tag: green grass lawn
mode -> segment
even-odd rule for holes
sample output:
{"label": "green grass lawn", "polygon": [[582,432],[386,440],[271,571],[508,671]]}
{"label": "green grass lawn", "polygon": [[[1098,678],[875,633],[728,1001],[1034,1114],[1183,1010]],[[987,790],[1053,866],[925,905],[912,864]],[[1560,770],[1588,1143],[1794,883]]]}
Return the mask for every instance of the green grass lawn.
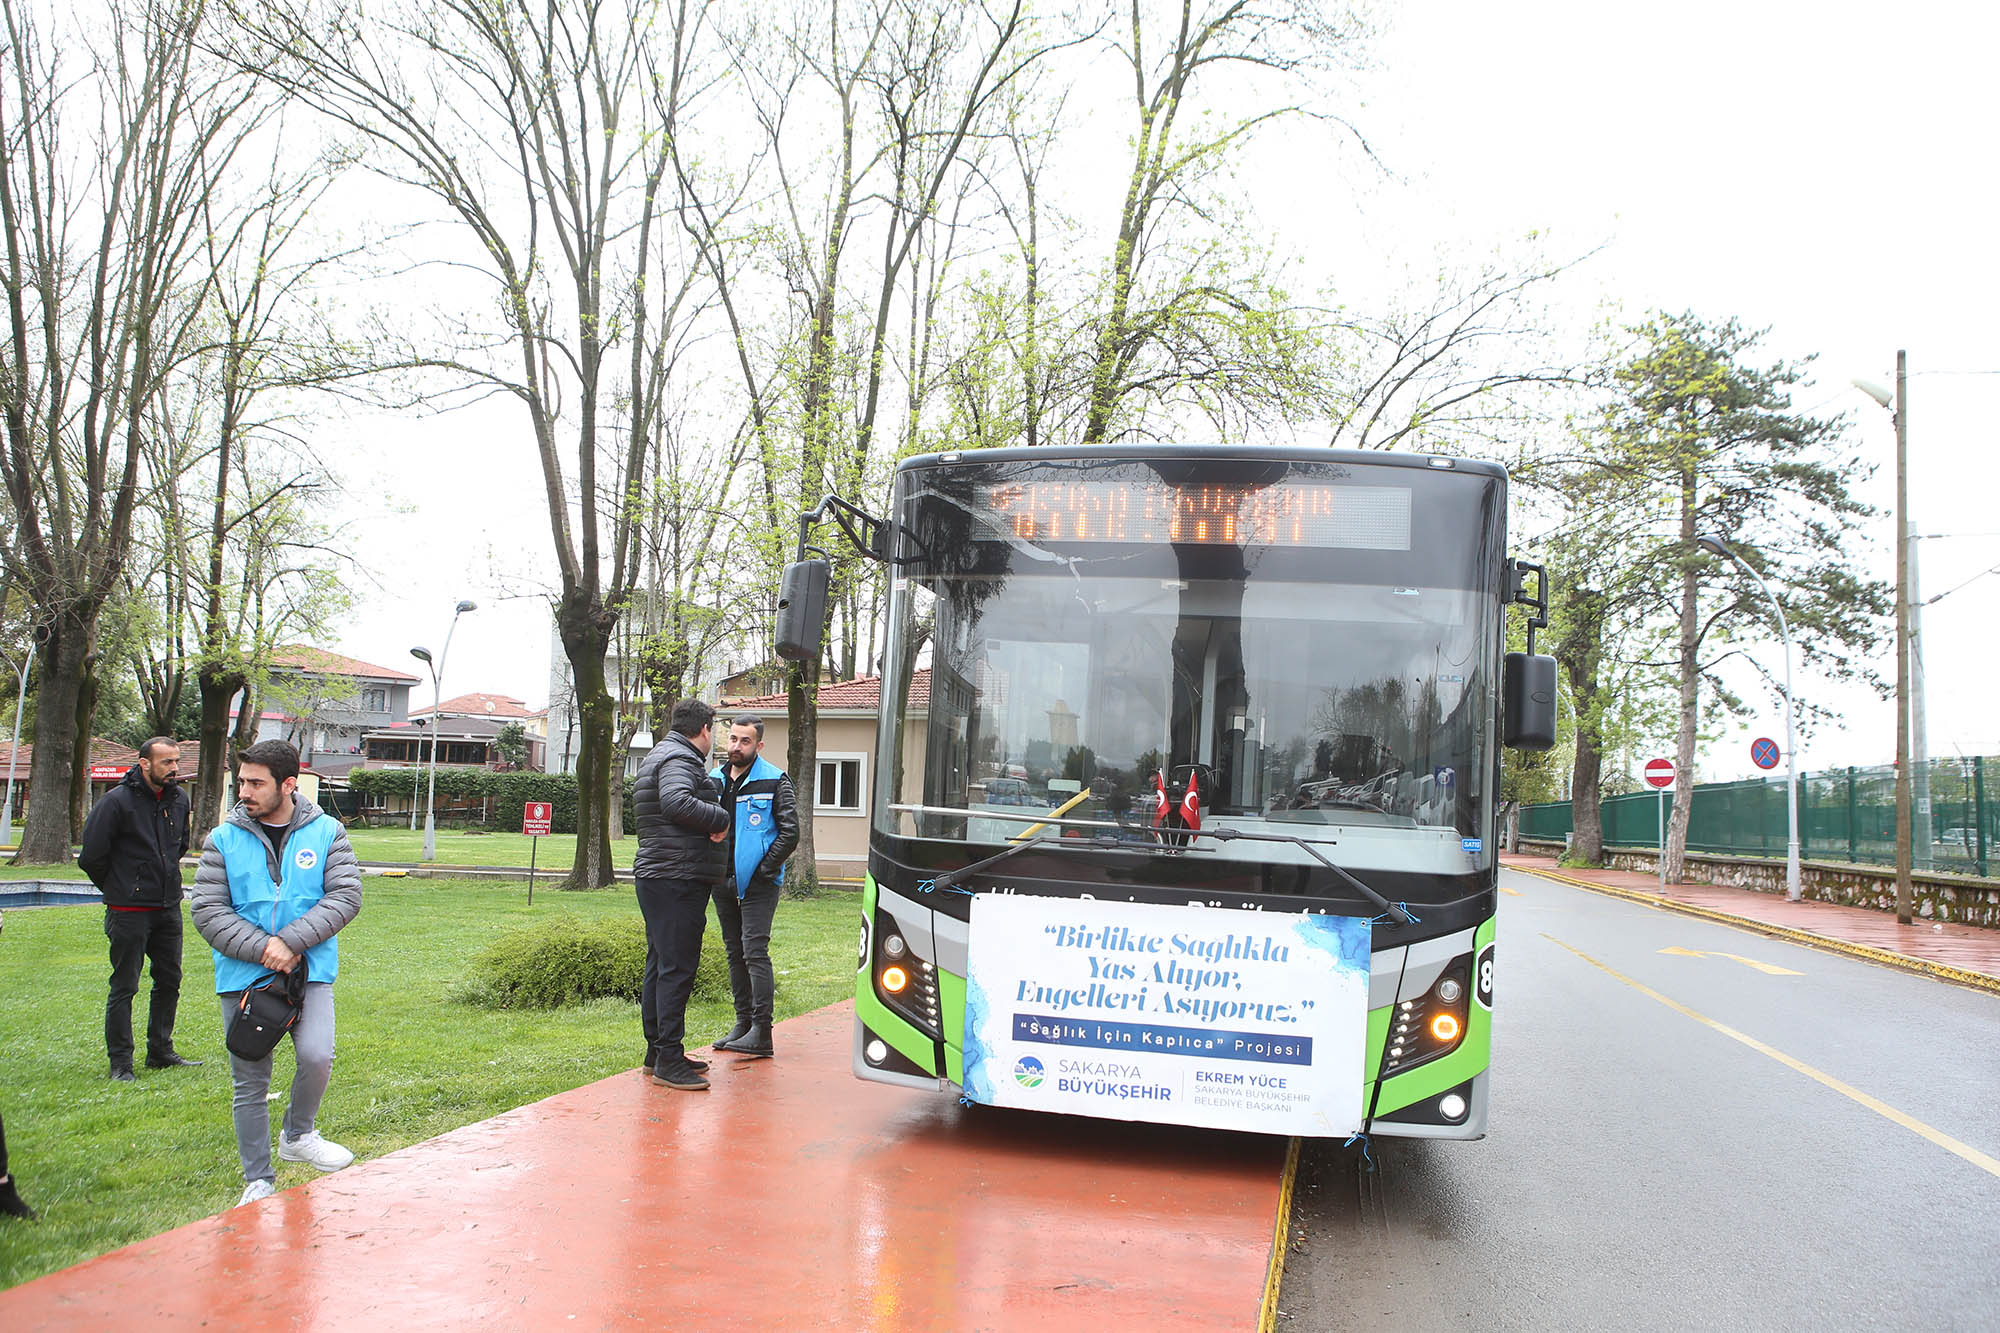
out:
{"label": "green grass lawn", "polygon": [[[189,923],[177,1045],[204,1068],[140,1072],[136,1085],[109,1082],[101,1028],[108,963],[100,907],[9,910],[0,942],[0,1102],[12,1169],[39,1222],[0,1221],[0,1288],[13,1285],[231,1206],[242,1189],[230,1116],[231,1082],[207,949]],[[529,909],[522,885],[460,880],[396,881],[368,878],[362,915],[342,934],[338,1002],[338,1061],[318,1122],[322,1134],[371,1158],[640,1064],[644,1051],[637,1005],[611,1000],[558,1011],[488,1011],[443,1000],[493,935],[554,914],[639,917],[631,889],[538,896]],[[857,900],[846,893],[781,904],[773,939],[778,1018],[790,1017],[852,995]],[[688,1019],[691,1046],[720,1036],[732,1018],[726,1001],[691,1004]],[[279,1189],[294,1186],[318,1174],[305,1165],[277,1162]],[[273,1089],[290,1085],[288,1042],[276,1058]],[[143,982],[133,1016],[142,1050],[148,992]],[[438,1036],[441,1014],[451,1035]]]}
{"label": "green grass lawn", "polygon": [[[532,841],[541,844],[535,852],[537,870],[550,869],[566,874],[575,858],[576,835],[552,835],[536,839],[509,832],[489,833],[439,829],[436,835],[436,864],[448,866],[500,866],[528,868]],[[348,838],[363,863],[420,864],[424,833],[403,828],[349,828]],[[629,836],[612,841],[613,864],[622,870],[632,867],[637,838]]]}

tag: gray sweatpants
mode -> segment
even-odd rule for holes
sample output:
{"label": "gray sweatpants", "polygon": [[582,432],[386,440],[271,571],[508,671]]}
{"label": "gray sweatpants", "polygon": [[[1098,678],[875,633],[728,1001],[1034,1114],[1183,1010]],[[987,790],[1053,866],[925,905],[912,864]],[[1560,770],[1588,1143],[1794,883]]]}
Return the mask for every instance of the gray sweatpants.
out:
{"label": "gray sweatpants", "polygon": [[[282,1132],[294,1140],[313,1130],[317,1112],[329,1081],[334,1054],[335,1011],[332,983],[307,982],[300,1016],[291,1033],[296,1065]],[[271,1146],[270,1115],[267,1100],[272,1071],[272,1057],[251,1061],[229,1054],[234,1082],[233,1116],[244,1181],[275,1180]],[[238,1004],[241,992],[220,993],[225,1033]]]}

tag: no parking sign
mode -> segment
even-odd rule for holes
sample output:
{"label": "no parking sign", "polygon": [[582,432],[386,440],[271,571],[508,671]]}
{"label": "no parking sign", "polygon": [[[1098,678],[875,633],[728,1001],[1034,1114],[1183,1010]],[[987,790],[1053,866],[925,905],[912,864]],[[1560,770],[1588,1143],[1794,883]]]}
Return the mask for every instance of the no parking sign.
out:
{"label": "no parking sign", "polygon": [[1761,769],[1769,770],[1777,766],[1780,760],[1781,752],[1776,742],[1770,738],[1757,738],[1751,746],[1751,759]]}

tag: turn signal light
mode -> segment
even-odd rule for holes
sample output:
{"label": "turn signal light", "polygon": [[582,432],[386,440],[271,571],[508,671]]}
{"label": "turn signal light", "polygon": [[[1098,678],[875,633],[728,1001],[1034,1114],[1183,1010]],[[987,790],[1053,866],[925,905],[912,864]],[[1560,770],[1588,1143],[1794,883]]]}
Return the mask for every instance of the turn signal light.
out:
{"label": "turn signal light", "polygon": [[1460,1022],[1456,1015],[1446,1012],[1435,1015],[1430,1022],[1430,1033],[1435,1040],[1441,1043],[1449,1043],[1455,1041],[1460,1033]]}
{"label": "turn signal light", "polygon": [[909,975],[903,967],[893,965],[884,969],[881,978],[881,983],[884,989],[893,994],[900,994],[906,990],[909,984]]}

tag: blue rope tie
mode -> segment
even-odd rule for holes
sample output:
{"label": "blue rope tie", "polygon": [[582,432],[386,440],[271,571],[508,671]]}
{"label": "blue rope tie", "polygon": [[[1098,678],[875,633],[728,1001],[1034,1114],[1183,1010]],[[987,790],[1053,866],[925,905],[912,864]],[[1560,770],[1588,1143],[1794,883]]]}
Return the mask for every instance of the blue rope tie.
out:
{"label": "blue rope tie", "polygon": [[1342,1147],[1351,1147],[1359,1141],[1365,1171],[1372,1172],[1377,1170],[1370,1147],[1370,1136],[1365,1132],[1356,1132],[1345,1141]]}

